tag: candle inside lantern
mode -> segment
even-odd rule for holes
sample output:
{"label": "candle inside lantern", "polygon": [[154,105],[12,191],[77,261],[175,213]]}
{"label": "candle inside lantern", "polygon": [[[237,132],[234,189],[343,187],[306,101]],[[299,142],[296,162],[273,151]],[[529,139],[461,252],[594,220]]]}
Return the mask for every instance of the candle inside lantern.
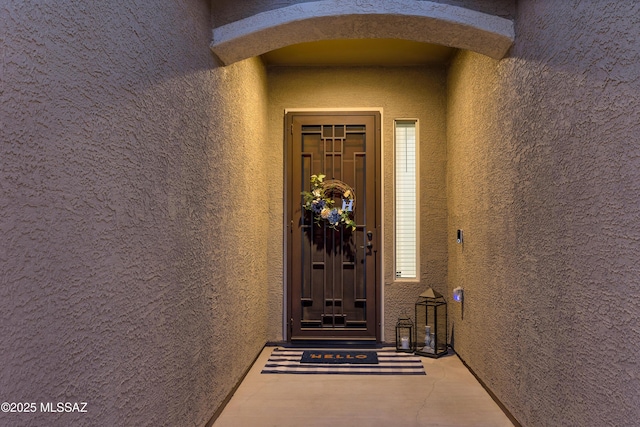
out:
{"label": "candle inside lantern", "polygon": [[401,338],[401,348],[404,349],[409,349],[409,338],[405,336],[404,336],[402,337]]}

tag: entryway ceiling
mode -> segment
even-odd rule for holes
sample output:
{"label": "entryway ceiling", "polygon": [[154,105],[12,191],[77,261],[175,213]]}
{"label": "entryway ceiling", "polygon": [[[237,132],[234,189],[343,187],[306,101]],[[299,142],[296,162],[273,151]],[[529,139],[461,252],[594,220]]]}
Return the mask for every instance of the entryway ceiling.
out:
{"label": "entryway ceiling", "polygon": [[270,66],[406,66],[447,64],[453,55],[456,49],[440,45],[405,40],[389,39],[369,39],[343,40],[328,40],[295,44],[271,51],[262,55],[264,62]]}

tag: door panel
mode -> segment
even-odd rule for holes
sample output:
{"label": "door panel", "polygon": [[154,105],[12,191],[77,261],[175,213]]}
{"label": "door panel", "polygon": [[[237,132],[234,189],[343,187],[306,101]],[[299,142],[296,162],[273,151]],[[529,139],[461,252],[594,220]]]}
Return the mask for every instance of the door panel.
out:
{"label": "door panel", "polygon": [[[379,311],[378,260],[377,240],[380,218],[378,198],[379,188],[379,113],[367,112],[363,113],[291,113],[287,115],[289,165],[288,170],[289,205],[288,209],[290,228],[288,247],[289,274],[288,287],[290,321],[289,334],[290,340],[317,339],[338,340],[342,339],[375,340],[379,338],[378,315]],[[351,187],[355,194],[355,207],[351,217],[356,223],[356,230],[340,226],[333,228],[325,221],[315,221],[313,213],[303,208],[301,192],[311,190],[310,176],[324,174],[327,180],[339,180]],[[339,194],[333,194],[336,207],[342,204]]]}

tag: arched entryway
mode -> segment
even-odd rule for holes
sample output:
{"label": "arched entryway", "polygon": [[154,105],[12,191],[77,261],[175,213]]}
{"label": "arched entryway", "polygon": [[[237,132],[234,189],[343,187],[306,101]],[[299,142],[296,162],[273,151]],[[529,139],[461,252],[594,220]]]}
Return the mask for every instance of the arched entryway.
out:
{"label": "arched entryway", "polygon": [[[409,43],[471,50],[496,58],[503,57],[513,41],[513,24],[510,20],[458,7],[427,1],[370,1],[351,4],[341,1],[318,1],[301,3],[258,13],[231,21],[213,30],[212,50],[226,66],[256,56],[261,56],[265,64],[269,64],[267,57],[274,52],[287,53],[309,47],[316,53],[319,45],[326,47],[331,40],[341,47],[358,42],[371,46],[392,42],[406,47]],[[359,70],[314,69],[286,64],[268,72],[270,99],[270,134],[275,141],[282,141],[282,112],[291,108],[333,110],[337,108],[356,111],[364,107],[384,107],[385,134],[382,139],[390,142],[394,139],[389,133],[395,118],[410,116],[421,120],[423,133],[431,135],[425,145],[439,151],[436,155],[430,154],[433,164],[423,170],[433,170],[442,151],[438,142],[444,140],[444,117],[436,98],[444,99],[445,71],[425,73],[423,69],[400,69],[375,69],[366,64]],[[404,303],[419,293],[420,282],[431,278],[422,275],[410,286],[385,286],[394,282],[393,277],[380,279],[376,290],[385,289],[381,299],[385,303],[380,314],[380,340],[393,339],[389,324]],[[284,290],[283,338],[291,338],[291,312],[286,309],[289,291]],[[447,214],[439,201],[437,209],[430,205],[429,215],[437,222]],[[438,169],[439,178],[430,180],[425,187],[442,189],[443,173]],[[381,277],[393,270],[392,261],[382,259],[386,267]],[[386,253],[392,254],[393,243],[388,240],[380,248],[386,247]],[[383,228],[392,236],[393,222],[389,219]],[[438,223],[431,229],[444,229],[443,224]],[[431,247],[444,247],[441,240]],[[384,158],[391,159],[393,153],[385,153]],[[388,197],[393,193],[387,189],[383,194]],[[393,294],[401,289],[403,295]],[[429,245],[428,238],[422,244]]]}
{"label": "arched entryway", "polygon": [[214,28],[211,49],[224,64],[229,64],[287,46],[305,42],[338,39],[400,39],[441,45],[474,51],[496,59],[502,59],[512,44],[515,36],[512,20],[460,7],[428,1],[405,0],[392,2],[384,0],[361,2],[346,2],[334,0],[325,0],[298,4],[264,12]]}

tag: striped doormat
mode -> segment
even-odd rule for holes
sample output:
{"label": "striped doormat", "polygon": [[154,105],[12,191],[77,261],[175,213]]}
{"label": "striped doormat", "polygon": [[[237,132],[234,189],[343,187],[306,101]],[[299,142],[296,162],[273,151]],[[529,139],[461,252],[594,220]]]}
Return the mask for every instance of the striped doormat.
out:
{"label": "striped doormat", "polygon": [[378,364],[328,364],[302,363],[301,358],[305,350],[276,348],[272,352],[261,373],[266,374],[337,374],[360,375],[426,375],[420,357],[405,353],[398,353],[394,350],[377,350]]}

